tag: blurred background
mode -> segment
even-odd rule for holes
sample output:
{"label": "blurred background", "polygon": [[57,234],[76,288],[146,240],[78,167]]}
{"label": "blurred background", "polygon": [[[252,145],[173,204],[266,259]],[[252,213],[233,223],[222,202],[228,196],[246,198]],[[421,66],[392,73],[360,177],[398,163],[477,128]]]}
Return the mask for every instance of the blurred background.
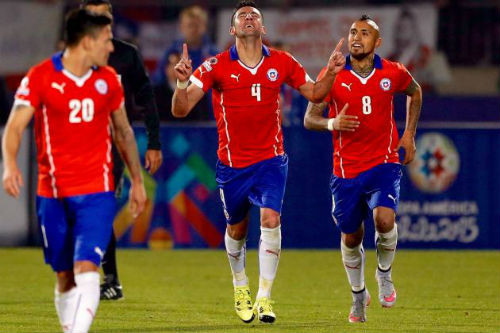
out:
{"label": "blurred background", "polygon": [[[415,161],[405,168],[398,216],[400,245],[409,248],[500,248],[500,109],[500,2],[491,0],[436,1],[324,0],[269,0],[256,2],[262,7],[267,34],[265,42],[273,47],[289,51],[303,64],[311,77],[318,74],[339,39],[346,36],[351,23],[363,14],[368,14],[380,25],[383,42],[378,52],[382,56],[404,64],[424,89],[424,101],[417,139],[417,155]],[[115,36],[138,46],[153,83],[161,121],[161,135],[164,164],[153,178],[145,173],[148,196],[147,210],[135,219],[127,212],[125,190],[115,222],[115,231],[121,247],[162,248],[222,248],[225,225],[214,176],[216,159],[217,135],[209,95],[196,107],[188,118],[179,120],[170,115],[170,105],[175,82],[172,68],[178,60],[183,42],[187,42],[195,66],[200,65],[203,60],[229,47],[234,42],[228,32],[232,10],[237,1],[204,1],[118,0],[113,2]],[[328,184],[331,171],[331,134],[307,132],[302,125],[307,102],[293,89],[286,87],[282,91],[282,116],[285,138],[285,148],[290,158],[289,176],[283,210],[283,246],[290,248],[338,248],[339,235],[330,216],[331,200]],[[78,1],[36,0],[1,0],[0,9],[0,124],[5,124],[17,86],[29,68],[62,48],[62,25],[65,13],[78,5]],[[40,245],[34,207],[36,176],[33,137],[27,130],[19,156],[26,182],[21,199],[15,200],[0,193],[0,246]],[[142,155],[146,151],[147,141],[140,110],[132,110],[137,140]],[[395,98],[395,115],[400,131],[405,126],[405,96]],[[256,247],[258,243],[258,211],[254,209],[248,247]],[[372,223],[367,221],[367,229],[373,229]],[[374,241],[367,239],[368,248]]]}

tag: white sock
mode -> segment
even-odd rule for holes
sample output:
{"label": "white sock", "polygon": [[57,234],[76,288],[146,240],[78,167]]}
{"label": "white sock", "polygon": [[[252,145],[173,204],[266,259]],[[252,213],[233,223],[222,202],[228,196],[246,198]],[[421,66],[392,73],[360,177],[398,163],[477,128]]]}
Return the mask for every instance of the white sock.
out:
{"label": "white sock", "polygon": [[281,249],[281,227],[279,226],[275,228],[269,228],[261,227],[261,233],[259,249],[259,266],[260,270],[259,287],[258,293],[256,299],[264,297],[270,298],[272,285],[276,275]]}
{"label": "white sock", "polygon": [[354,248],[350,248],[345,245],[343,241],[341,241],[341,251],[343,263],[345,268],[352,291],[357,292],[363,290],[365,287],[364,273],[365,255],[364,250],[362,244],[361,244]]}
{"label": "white sock", "polygon": [[248,285],[248,279],[245,272],[246,256],[246,237],[241,240],[235,240],[229,236],[226,228],[225,239],[225,245],[227,254],[233,277],[233,284],[235,287]]}
{"label": "white sock", "polygon": [[375,233],[375,240],[378,263],[380,269],[386,271],[390,269],[394,259],[397,243],[398,234],[397,229],[397,225],[395,224],[393,229],[386,233]]}
{"label": "white sock", "polygon": [[87,272],[75,275],[75,281],[77,286],[78,296],[74,318],[73,328],[71,333],[87,333],[90,328],[98,307],[100,295],[100,291],[99,287],[100,279],[99,273],[95,272]]}
{"label": "white sock", "polygon": [[56,285],[55,293],[55,297],[54,301],[59,320],[64,333],[68,333],[71,332],[74,316],[77,297],[77,288],[75,287],[64,293],[59,292]]}

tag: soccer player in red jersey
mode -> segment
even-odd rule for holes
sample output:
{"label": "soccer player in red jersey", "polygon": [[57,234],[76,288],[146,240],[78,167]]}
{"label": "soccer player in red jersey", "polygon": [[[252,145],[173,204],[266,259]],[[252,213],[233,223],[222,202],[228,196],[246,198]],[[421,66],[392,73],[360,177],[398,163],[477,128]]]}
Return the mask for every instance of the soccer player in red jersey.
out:
{"label": "soccer player in red jersey", "polygon": [[[241,1],[232,16],[230,32],[237,41],[230,49],[207,60],[192,74],[191,60],[187,57],[187,46],[184,46],[183,57],[176,67],[178,85],[173,97],[172,110],[173,116],[185,117],[207,91],[212,88],[213,104],[219,137],[218,161],[216,175],[227,224],[225,242],[228,257],[233,276],[233,280],[236,312],[243,321],[249,323],[258,315],[260,321],[272,323],[276,317],[271,306],[271,288],[276,275],[281,248],[280,216],[288,167],[288,160],[283,148],[283,137],[281,127],[280,88],[285,82],[313,102],[321,102],[329,91],[336,75],[344,67],[345,59],[340,50],[343,40],[339,42],[329,60],[325,74],[321,80],[314,82],[309,78],[301,64],[288,53],[268,48],[262,44],[262,36],[265,32],[262,14],[253,1]],[[251,204],[260,207],[261,219],[261,233],[259,249],[259,265],[260,271],[259,288],[253,308],[245,268],[245,246],[248,227],[248,212]],[[192,83],[188,88],[188,79]]]}
{"label": "soccer player in red jersey", "polygon": [[116,143],[131,174],[132,184],[130,192],[131,208],[134,215],[142,211],[146,198],[135,139],[125,113],[123,91],[115,70],[106,66],[109,55],[113,50],[111,26],[111,17],[92,14],[84,9],[70,12],[66,20],[65,30],[67,47],[64,53],[59,53],[30,69],[17,91],[14,106],[5,129],[2,145],[4,164],[3,185],[6,192],[16,198],[23,183],[16,159],[22,133],[34,115],[35,121],[34,129],[37,147],[38,172],[37,213],[43,240],[45,260],[56,273],[55,306],[64,332],[85,333],[89,330],[98,306],[100,293],[98,269],[111,235],[115,204],[111,151],[111,124]]}
{"label": "soccer player in red jersey", "polygon": [[[349,32],[348,45],[350,54],[346,58],[345,68],[337,76],[329,94],[323,103],[309,104],[304,121],[305,127],[314,130],[328,130],[332,132],[334,148],[333,161],[333,173],[330,184],[333,199],[332,216],[341,233],[341,251],[344,265],[352,291],[353,303],[349,317],[349,322],[364,322],[366,318],[365,310],[370,298],[364,282],[364,270],[365,256],[362,244],[364,233],[363,221],[372,211],[376,230],[375,234],[378,265],[376,273],[379,289],[379,301],[383,307],[392,307],[396,300],[396,293],[391,276],[391,266],[393,262],[397,243],[397,226],[394,221],[399,200],[400,180],[402,174],[398,151],[401,147],[405,150],[404,165],[413,160],[416,149],[414,139],[422,102],[422,93],[420,87],[403,65],[380,58],[375,52],[381,43],[378,26],[372,19],[365,15],[352,24]],[[393,115],[393,95],[400,92],[408,95],[406,128],[402,137],[398,141],[398,134]],[[323,108],[329,104],[329,118],[323,118]]]}

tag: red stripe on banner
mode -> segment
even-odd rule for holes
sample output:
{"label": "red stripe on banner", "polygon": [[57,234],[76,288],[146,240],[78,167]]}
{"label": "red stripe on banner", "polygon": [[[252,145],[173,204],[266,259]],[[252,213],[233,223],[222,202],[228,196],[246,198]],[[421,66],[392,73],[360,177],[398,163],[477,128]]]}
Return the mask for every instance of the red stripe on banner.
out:
{"label": "red stripe on banner", "polygon": [[181,207],[175,207],[180,203],[172,204],[168,204],[169,208],[169,213],[172,225],[174,236],[174,243],[180,245],[191,245],[192,241],[189,228],[189,222],[185,218],[183,213],[185,208]]}
{"label": "red stripe on banner", "polygon": [[223,240],[223,236],[215,227],[211,222],[196,205],[184,192],[180,192],[172,201],[172,204],[176,207],[182,207],[185,218],[206,242],[211,248],[216,248],[221,244]]}

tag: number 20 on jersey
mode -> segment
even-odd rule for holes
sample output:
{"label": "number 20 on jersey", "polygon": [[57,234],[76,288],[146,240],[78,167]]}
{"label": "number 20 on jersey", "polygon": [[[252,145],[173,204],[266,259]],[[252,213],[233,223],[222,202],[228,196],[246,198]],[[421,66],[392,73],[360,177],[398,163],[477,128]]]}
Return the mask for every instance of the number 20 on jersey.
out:
{"label": "number 20 on jersey", "polygon": [[70,110],[69,118],[69,122],[72,123],[91,122],[94,117],[94,104],[93,100],[89,98],[86,98],[82,100],[74,99],[70,100],[69,105]]}

